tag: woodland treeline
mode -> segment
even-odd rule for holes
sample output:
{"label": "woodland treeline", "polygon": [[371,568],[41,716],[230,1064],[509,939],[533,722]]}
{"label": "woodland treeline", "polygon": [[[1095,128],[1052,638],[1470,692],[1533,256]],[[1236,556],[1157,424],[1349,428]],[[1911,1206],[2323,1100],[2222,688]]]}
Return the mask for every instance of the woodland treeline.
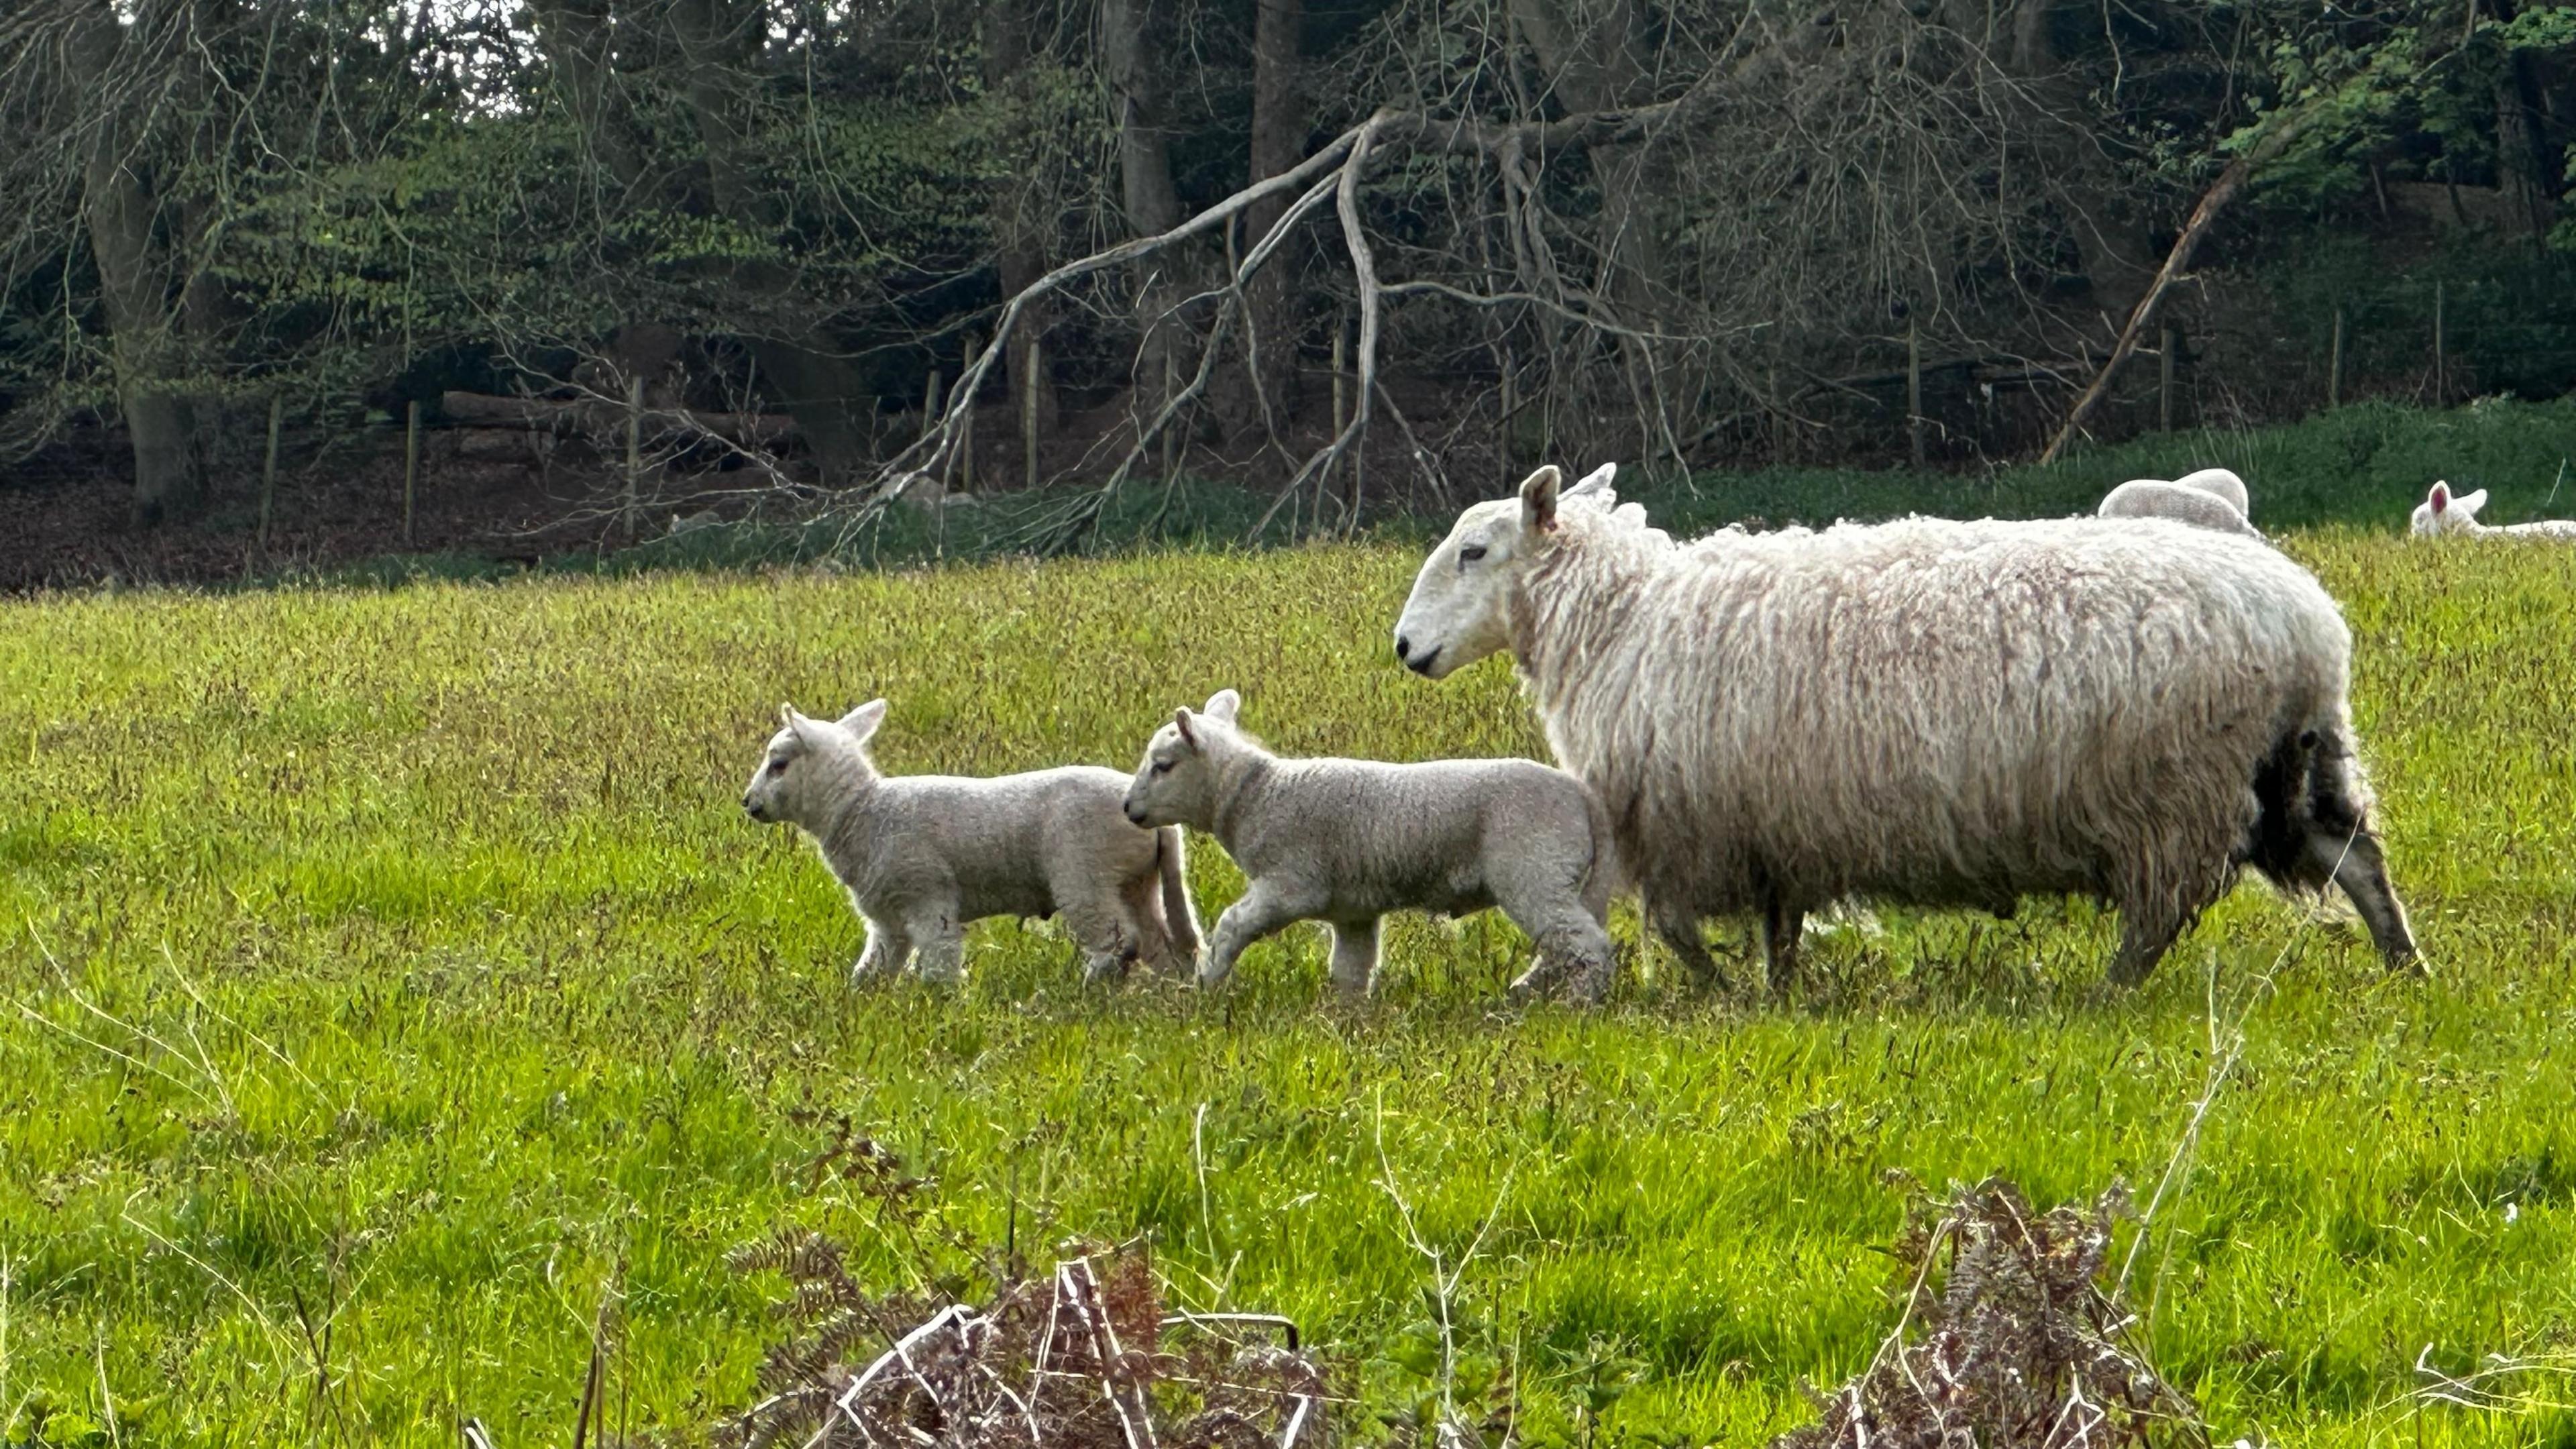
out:
{"label": "woodland treeline", "polygon": [[1776,459],[1971,460],[2192,419],[2257,422],[2367,390],[2453,400],[2487,390],[2553,397],[2576,382],[2575,222],[2561,220],[2576,132],[2576,10],[2504,0],[1452,0],[6,0],[0,34],[0,469],[85,432],[114,434],[137,521],[183,518],[279,417],[308,430],[408,417],[574,431],[684,467],[839,501],[1054,480],[1099,489],[1188,469],[1356,510],[1366,488],[1447,487],[1544,452],[1675,467]]}

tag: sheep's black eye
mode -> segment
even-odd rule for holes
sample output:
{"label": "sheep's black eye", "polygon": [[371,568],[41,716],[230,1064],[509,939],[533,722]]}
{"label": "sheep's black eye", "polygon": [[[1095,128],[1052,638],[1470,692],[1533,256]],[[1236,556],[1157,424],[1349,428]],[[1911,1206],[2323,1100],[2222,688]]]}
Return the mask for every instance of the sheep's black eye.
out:
{"label": "sheep's black eye", "polygon": [[769,765],[769,774],[783,774],[787,766],[787,761],[783,759],[772,759]]}
{"label": "sheep's black eye", "polygon": [[1153,764],[1151,773],[1158,776],[1167,773],[1172,767],[1172,763],[1168,761],[1158,761]]}
{"label": "sheep's black eye", "polygon": [[1488,550],[1483,546],[1469,546],[1461,549],[1458,555],[1461,565],[1482,560],[1486,557]]}

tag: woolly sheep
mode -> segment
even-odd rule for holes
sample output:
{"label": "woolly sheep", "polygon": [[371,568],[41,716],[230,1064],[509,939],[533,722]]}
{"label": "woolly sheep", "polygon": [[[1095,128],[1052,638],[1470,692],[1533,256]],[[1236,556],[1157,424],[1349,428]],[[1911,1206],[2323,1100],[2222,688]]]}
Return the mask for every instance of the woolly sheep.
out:
{"label": "woolly sheep", "polygon": [[1189,825],[1212,833],[1249,878],[1245,893],[1219,917],[1200,983],[1221,985],[1249,944],[1300,920],[1322,920],[1332,928],[1331,979],[1348,996],[1367,992],[1379,958],[1379,918],[1408,907],[1458,916],[1497,906],[1537,944],[1538,960],[1512,987],[1520,995],[1570,976],[1576,997],[1595,1003],[1606,993],[1613,970],[1612,946],[1602,924],[1614,882],[1607,821],[1588,789],[1568,774],[1525,759],[1481,759],[1399,764],[1331,758],[1283,759],[1238,726],[1239,695],[1229,688],[1213,696],[1198,714],[1183,708],[1151,738],[1125,800],[1129,820],[1158,827]]}
{"label": "woolly sheep", "polygon": [[2105,518],[2167,518],[2204,528],[2261,539],[2263,535],[2248,522],[2241,501],[2245,493],[2240,479],[2226,469],[2207,469],[2172,482],[2149,479],[2129,480],[2110,491],[2097,507],[2097,516]]}
{"label": "woolly sheep", "polygon": [[1195,961],[1201,939],[1184,877],[1184,846],[1179,830],[1140,830],[1122,812],[1126,777],[1103,767],[1067,767],[993,778],[881,775],[866,749],[889,707],[878,698],[834,722],[813,721],[788,706],[742,801],[754,821],[791,823],[808,833],[866,924],[866,942],[851,979],[898,973],[914,952],[922,979],[952,985],[962,977],[962,929],[970,921],[990,916],[1042,917],[1058,913],[1085,954],[1086,975],[1095,980],[1120,976],[1134,958],[1178,974]]}
{"label": "woolly sheep", "polygon": [[2453,495],[2444,481],[2437,481],[2429,491],[2426,500],[2412,512],[2410,531],[2419,536],[2453,535],[2528,538],[2576,539],[2576,520],[2549,520],[2493,527],[2480,523],[2475,516],[2488,499],[2484,488],[2468,494]]}
{"label": "woolly sheep", "polygon": [[2009,912],[2022,894],[2077,892],[2110,901],[2124,918],[2112,979],[2135,984],[2246,863],[2288,888],[2345,890],[2392,967],[2413,962],[2416,946],[2388,878],[2345,700],[2350,637],[2335,604],[2308,573],[2270,548],[2165,520],[1903,521],[1759,535],[1731,529],[1683,546],[1614,499],[1607,466],[1564,494],[1554,466],[1531,474],[1515,498],[1470,506],[1424,564],[1395,630],[1398,659],[1434,679],[1502,650],[1514,656],[1558,760],[1597,791],[1654,927],[1697,972],[1713,971],[1698,929],[1707,915],[1759,912],[1772,985],[1789,981],[1805,912],[1845,897]]}

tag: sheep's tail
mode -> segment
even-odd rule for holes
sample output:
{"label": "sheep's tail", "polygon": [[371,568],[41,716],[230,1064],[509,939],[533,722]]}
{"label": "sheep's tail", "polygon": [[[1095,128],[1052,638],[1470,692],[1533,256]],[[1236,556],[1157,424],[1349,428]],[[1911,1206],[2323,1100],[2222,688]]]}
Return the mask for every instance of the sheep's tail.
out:
{"label": "sheep's tail", "polygon": [[1168,934],[1175,952],[1185,960],[1196,961],[1202,950],[1202,936],[1185,876],[1186,859],[1183,832],[1177,825],[1157,828],[1157,865],[1160,877],[1160,896]]}

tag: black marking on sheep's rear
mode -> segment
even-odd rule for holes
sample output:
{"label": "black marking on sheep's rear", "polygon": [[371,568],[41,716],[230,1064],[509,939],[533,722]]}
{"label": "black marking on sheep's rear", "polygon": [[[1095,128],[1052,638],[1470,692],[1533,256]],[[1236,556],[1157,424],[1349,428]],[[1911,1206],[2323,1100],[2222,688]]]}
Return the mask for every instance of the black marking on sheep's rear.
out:
{"label": "black marking on sheep's rear", "polygon": [[2253,786],[2260,810],[2244,849],[2244,859],[2281,888],[2320,891],[2332,882],[2332,864],[2309,850],[2311,840],[2321,836],[2344,841],[2368,833],[2361,807],[2344,792],[2346,744],[2339,735],[2311,729],[2283,734],[2256,768]]}

